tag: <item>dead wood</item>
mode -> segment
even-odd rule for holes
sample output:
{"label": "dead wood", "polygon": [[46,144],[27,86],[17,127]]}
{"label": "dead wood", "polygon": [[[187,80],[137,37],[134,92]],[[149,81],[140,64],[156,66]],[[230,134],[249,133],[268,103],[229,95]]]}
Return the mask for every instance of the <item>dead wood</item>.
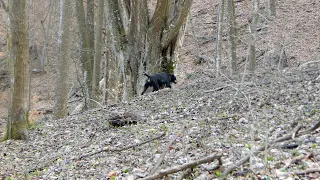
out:
{"label": "dead wood", "polygon": [[167,145],[164,150],[164,151],[154,167],[150,172],[150,175],[154,174],[159,167],[163,161],[165,156],[170,149],[170,147],[177,138],[178,137],[182,135],[186,128],[185,126],[178,134],[179,135],[174,136],[171,140]]}
{"label": "dead wood", "polygon": [[282,173],[278,175],[284,176],[289,175],[303,175],[311,173],[320,172],[320,168],[309,168],[304,170],[298,171],[300,170],[289,172],[280,172]]}
{"label": "dead wood", "polygon": [[300,155],[295,157],[289,161],[285,163],[285,164],[284,168],[288,168],[291,164],[297,163],[295,162],[300,161],[306,157],[304,154],[302,154]]}
{"label": "dead wood", "polygon": [[201,164],[208,163],[213,161],[216,159],[218,159],[220,167],[222,164],[222,159],[221,161],[222,154],[220,153],[216,153],[212,155],[192,162],[177,166],[163,170],[161,170],[155,174],[146,177],[141,179],[142,180],[151,180],[163,177],[168,175],[174,173],[187,169],[192,168]]}
{"label": "dead wood", "polygon": [[297,125],[294,129],[292,135],[292,139],[295,139],[296,135],[303,126],[301,125]]}

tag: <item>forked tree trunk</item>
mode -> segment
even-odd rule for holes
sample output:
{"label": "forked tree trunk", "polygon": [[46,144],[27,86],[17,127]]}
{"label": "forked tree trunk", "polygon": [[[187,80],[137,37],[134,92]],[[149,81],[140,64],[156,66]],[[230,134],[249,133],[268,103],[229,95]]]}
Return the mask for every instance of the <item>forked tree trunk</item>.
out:
{"label": "forked tree trunk", "polygon": [[68,86],[68,77],[69,65],[68,61],[70,58],[70,51],[72,35],[72,19],[71,17],[72,13],[72,9],[71,0],[60,0],[62,7],[60,15],[59,39],[58,42],[60,43],[59,46],[58,72],[55,86],[55,106],[54,115],[56,119],[66,117],[68,114],[67,108],[68,96],[69,87]]}
{"label": "forked tree trunk", "polygon": [[27,7],[26,0],[21,0],[17,1],[12,1],[10,7],[10,20],[11,42],[12,42],[10,55],[13,62],[13,76],[11,80],[13,82],[11,98],[11,103],[9,109],[7,129],[4,139],[15,139],[26,140],[28,137],[27,127],[28,125],[28,115],[30,103],[30,85],[29,62],[29,47],[28,42],[27,19]]}
{"label": "forked tree trunk", "polygon": [[108,69],[109,79],[105,85],[109,87],[108,92],[116,99],[125,100],[137,94],[141,91],[141,83],[144,77],[142,73],[143,71],[150,73],[164,71],[173,73],[174,65],[173,61],[177,42],[181,26],[186,22],[192,1],[193,0],[179,0],[173,2],[169,0],[158,0],[152,19],[148,21],[148,15],[147,0],[111,0],[107,2],[107,14],[108,19],[107,30],[111,36],[108,41],[107,48],[110,47],[110,57]]}

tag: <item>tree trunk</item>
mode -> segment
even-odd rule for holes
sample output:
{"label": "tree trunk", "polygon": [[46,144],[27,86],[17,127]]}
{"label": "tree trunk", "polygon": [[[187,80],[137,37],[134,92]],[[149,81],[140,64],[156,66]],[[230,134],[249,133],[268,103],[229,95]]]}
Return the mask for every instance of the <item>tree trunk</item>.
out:
{"label": "tree trunk", "polygon": [[254,72],[256,68],[256,51],[255,47],[257,32],[256,34],[256,29],[258,21],[259,14],[259,0],[252,0],[253,6],[252,18],[252,22],[249,25],[249,30],[251,35],[251,39],[249,47],[249,53],[248,57],[249,65],[249,71]]}
{"label": "tree trunk", "polygon": [[127,84],[125,72],[125,66],[126,64],[124,55],[126,46],[125,31],[124,27],[121,20],[120,15],[118,0],[111,0],[106,3],[107,10],[106,8],[107,16],[106,14],[108,24],[107,25],[107,38],[109,43],[106,47],[110,49],[109,71],[110,77],[109,75],[109,80],[110,86],[109,84],[111,94],[115,99],[117,101],[126,99]]}
{"label": "tree trunk", "polygon": [[98,17],[95,29],[95,49],[94,64],[93,68],[92,85],[92,96],[94,99],[94,100],[98,101],[100,96],[99,96],[101,92],[99,92],[100,71],[101,65],[101,57],[102,51],[101,53],[102,41],[102,30],[104,18],[104,0],[99,0],[98,9]]}
{"label": "tree trunk", "polygon": [[84,11],[83,0],[76,0],[76,11],[78,24],[80,33],[81,53],[80,52],[82,67],[82,71],[84,83],[82,87],[85,89],[83,89],[85,100],[85,108],[86,110],[89,106],[89,99],[91,98],[92,86],[92,82],[93,60],[93,46],[92,42],[93,38],[92,37],[93,33],[89,35],[89,32],[91,32],[92,25],[90,24],[92,20],[91,18],[91,14],[94,11],[89,9],[94,7],[92,7],[92,2],[93,0],[88,1],[87,12],[87,23],[86,20]]}
{"label": "tree trunk", "polygon": [[276,0],[269,0],[269,18],[272,19],[276,17]]}
{"label": "tree trunk", "polygon": [[107,48],[110,47],[109,74],[109,82],[105,85],[109,87],[109,92],[117,99],[127,100],[130,97],[139,94],[140,88],[144,78],[143,73],[145,71],[152,73],[164,71],[173,73],[174,67],[174,53],[176,49],[176,43],[182,26],[186,21],[193,0],[179,0],[175,1],[165,0],[158,0],[152,19],[148,21],[148,15],[147,0],[111,0],[107,2],[108,32],[107,34],[111,34]]}
{"label": "tree trunk", "polygon": [[221,60],[221,46],[223,26],[224,12],[224,8],[225,0],[219,0],[218,18],[217,23],[216,46],[216,56],[215,60],[216,74],[218,76],[220,70]]}
{"label": "tree trunk", "polygon": [[27,7],[26,0],[20,0],[18,1],[12,1],[10,7],[10,20],[11,42],[12,40],[11,49],[11,59],[13,62],[13,79],[10,80],[13,82],[13,87],[11,97],[11,103],[9,109],[7,128],[6,134],[4,139],[14,139],[27,140],[28,136],[27,128],[28,124],[28,115],[30,103],[30,85],[29,62],[29,47],[28,42],[27,19]]}
{"label": "tree trunk", "polygon": [[71,0],[60,0],[61,5],[62,9],[60,9],[60,16],[59,39],[59,51],[58,68],[58,72],[56,81],[55,86],[55,107],[54,114],[55,118],[62,118],[68,115],[67,107],[68,97],[68,89],[69,91],[68,82],[68,72],[69,68],[68,61],[70,58],[70,47],[72,36],[72,17],[71,19],[72,11]]}
{"label": "tree trunk", "polygon": [[132,0],[132,8],[131,12],[129,28],[128,37],[128,59],[130,68],[128,68],[129,72],[128,73],[131,79],[131,90],[128,96],[132,97],[138,93],[138,82],[141,81],[143,74],[143,66],[141,62],[144,55],[143,53],[144,49],[144,44],[146,39],[145,35],[147,32],[148,15],[147,8],[147,0]]}
{"label": "tree trunk", "polygon": [[236,39],[235,41],[236,34],[236,30],[235,25],[236,27],[235,18],[235,7],[234,0],[227,0],[228,21],[229,28],[228,31],[228,53],[229,59],[231,66],[231,74],[236,74],[237,70],[237,66],[236,51]]}

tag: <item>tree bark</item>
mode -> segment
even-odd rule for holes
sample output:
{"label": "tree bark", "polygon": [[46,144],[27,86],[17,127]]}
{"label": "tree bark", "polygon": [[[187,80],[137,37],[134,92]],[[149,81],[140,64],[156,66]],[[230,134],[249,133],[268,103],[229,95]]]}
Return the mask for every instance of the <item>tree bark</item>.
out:
{"label": "tree bark", "polygon": [[219,0],[218,18],[217,23],[216,46],[216,56],[215,61],[216,75],[218,76],[220,70],[221,60],[221,51],[222,36],[223,26],[224,12],[224,8],[225,0]]}
{"label": "tree bark", "polygon": [[125,100],[139,93],[141,85],[144,79],[143,72],[151,73],[160,72],[169,72],[173,73],[174,69],[174,56],[178,37],[180,33],[180,29],[186,21],[193,0],[178,0],[174,1],[166,0],[158,0],[156,7],[151,20],[148,19],[148,15],[147,0],[111,0],[107,2],[108,25],[107,29],[111,35],[107,48],[110,47],[110,57],[108,74],[109,75],[109,81],[106,85],[114,97],[121,97],[120,99]]}
{"label": "tree bark", "polygon": [[72,17],[71,19],[72,11],[71,0],[60,0],[61,5],[62,9],[60,9],[60,16],[59,39],[58,41],[59,45],[59,51],[58,68],[58,72],[56,81],[55,86],[55,107],[54,114],[55,118],[62,118],[68,115],[67,105],[68,101],[68,89],[69,91],[68,82],[68,72],[69,68],[68,61],[70,58],[70,51],[72,35]]}
{"label": "tree bark", "polygon": [[276,0],[269,0],[269,15],[270,19],[272,19],[276,17]]}
{"label": "tree bark", "polygon": [[89,99],[91,98],[92,84],[93,59],[93,52],[92,35],[89,35],[89,32],[91,32],[91,25],[86,25],[92,22],[90,14],[94,12],[88,10],[88,9],[92,8],[92,4],[91,0],[88,3],[87,12],[87,23],[86,21],[83,3],[83,0],[76,0],[76,11],[78,24],[80,33],[81,53],[80,52],[82,67],[82,72],[84,80],[84,84],[83,85],[84,89],[83,90],[85,98],[85,108],[86,110],[89,106]]}
{"label": "tree bark", "polygon": [[11,80],[13,83],[11,98],[11,103],[9,109],[8,117],[7,130],[4,139],[28,140],[28,133],[27,129],[28,123],[28,115],[30,103],[30,85],[29,62],[29,47],[28,42],[27,19],[27,5],[26,0],[20,0],[18,1],[12,1],[10,7],[10,15],[9,13],[10,20],[11,42],[12,40],[11,49],[11,58],[10,58],[13,62],[13,76]]}
{"label": "tree bark", "polygon": [[236,74],[237,72],[237,67],[236,50],[236,39],[235,41],[236,34],[236,30],[235,25],[236,27],[235,18],[235,7],[234,0],[227,0],[228,21],[229,28],[228,31],[228,53],[229,59],[231,66],[231,74]]}
{"label": "tree bark", "polygon": [[256,50],[255,46],[257,33],[256,34],[256,29],[258,21],[259,14],[259,0],[252,0],[253,5],[252,20],[252,21],[249,25],[249,30],[251,35],[251,39],[249,47],[249,53],[248,57],[249,65],[249,71],[254,72],[256,68]]}
{"label": "tree bark", "polygon": [[147,5],[147,0],[132,0],[132,6],[130,20],[128,36],[128,59],[130,68],[129,74],[131,78],[131,90],[129,95],[132,97],[138,93],[138,82],[141,81],[143,74],[143,67],[141,61],[143,57],[144,45],[146,38],[145,34],[147,33],[147,25],[148,21],[147,16],[148,18]]}
{"label": "tree bark", "polygon": [[102,41],[102,30],[104,19],[104,0],[99,0],[98,9],[98,17],[97,22],[95,28],[95,53],[94,60],[92,86],[92,97],[97,101],[98,101],[101,93],[99,90],[100,73],[101,63],[101,57],[102,51],[101,53]]}

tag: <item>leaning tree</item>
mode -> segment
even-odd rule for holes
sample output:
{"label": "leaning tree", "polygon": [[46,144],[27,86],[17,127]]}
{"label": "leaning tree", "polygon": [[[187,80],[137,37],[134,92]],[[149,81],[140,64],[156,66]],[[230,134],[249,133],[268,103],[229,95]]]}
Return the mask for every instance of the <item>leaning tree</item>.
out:
{"label": "leaning tree", "polygon": [[106,33],[106,54],[107,58],[106,82],[106,88],[109,94],[119,100],[125,100],[137,94],[141,89],[141,85],[143,82],[143,72],[153,73],[162,71],[169,72],[173,72],[175,63],[175,52],[179,44],[184,31],[184,25],[187,19],[192,2],[192,0],[157,0],[154,10],[150,4],[156,0],[151,1],[145,0],[110,0],[106,2],[106,16],[107,20]]}

